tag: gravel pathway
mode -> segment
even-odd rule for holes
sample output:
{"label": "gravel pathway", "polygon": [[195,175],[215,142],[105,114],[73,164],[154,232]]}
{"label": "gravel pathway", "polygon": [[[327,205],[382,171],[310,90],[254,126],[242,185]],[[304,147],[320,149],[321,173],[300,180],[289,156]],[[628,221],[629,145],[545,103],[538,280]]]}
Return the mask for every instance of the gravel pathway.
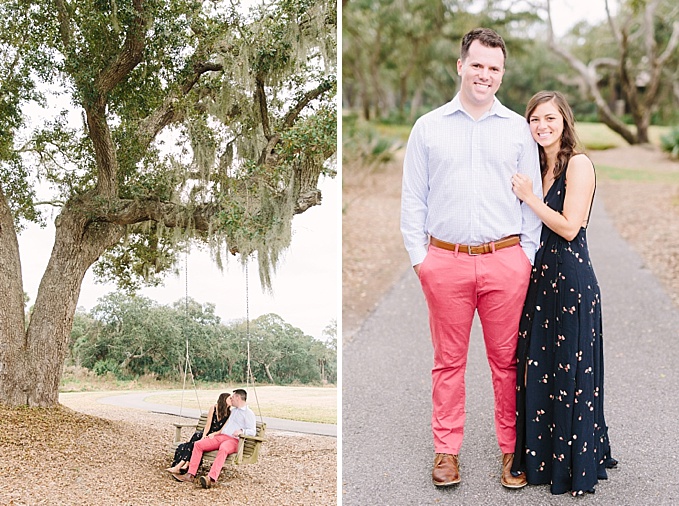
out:
{"label": "gravel pathway", "polygon": [[343,347],[343,461],[342,491],[343,505],[495,505],[509,502],[515,505],[552,505],[581,503],[613,505],[679,505],[679,477],[670,463],[679,450],[675,429],[679,409],[673,391],[679,383],[679,372],[675,365],[679,359],[679,310],[642,260],[616,232],[598,198],[595,204],[589,234],[592,259],[602,290],[606,370],[606,411],[613,453],[621,465],[597,486],[596,494],[578,498],[550,495],[548,486],[536,486],[509,492],[499,484],[500,454],[494,434],[492,388],[478,318],[473,327],[467,374],[467,416],[465,440],[461,453],[463,483],[455,487],[437,489],[430,483],[433,449],[430,422],[431,399],[430,376],[432,357],[426,306],[415,276],[409,268],[372,314]]}

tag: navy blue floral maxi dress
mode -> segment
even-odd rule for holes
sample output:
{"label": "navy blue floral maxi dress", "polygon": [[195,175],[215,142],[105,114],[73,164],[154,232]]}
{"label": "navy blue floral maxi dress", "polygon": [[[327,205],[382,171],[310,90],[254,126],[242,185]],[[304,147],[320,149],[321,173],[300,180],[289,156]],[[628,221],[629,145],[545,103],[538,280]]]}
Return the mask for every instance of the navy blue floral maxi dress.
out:
{"label": "navy blue floral maxi dress", "polygon": [[[171,465],[173,467],[182,461],[189,462],[192,454],[195,442],[203,438],[204,431],[196,431],[188,442],[179,444],[176,449],[173,461]],[[229,410],[226,416],[221,419],[217,419],[217,405],[214,405],[213,409],[214,409],[213,415],[208,433],[209,434],[220,431],[223,427],[228,419],[230,412]],[[183,469],[180,474],[185,474],[186,469]]]}
{"label": "navy blue floral maxi dress", "polygon": [[[599,286],[590,260],[584,227],[572,241],[566,240],[543,225],[540,248],[537,253],[519,330],[519,342],[517,350],[517,439],[513,471],[525,471],[529,484],[551,484],[552,494],[593,492],[598,480],[607,478],[606,468],[618,463],[612,458],[604,414],[604,381],[602,327]],[[566,188],[565,170],[548,191],[544,201],[555,211],[562,212]]]}

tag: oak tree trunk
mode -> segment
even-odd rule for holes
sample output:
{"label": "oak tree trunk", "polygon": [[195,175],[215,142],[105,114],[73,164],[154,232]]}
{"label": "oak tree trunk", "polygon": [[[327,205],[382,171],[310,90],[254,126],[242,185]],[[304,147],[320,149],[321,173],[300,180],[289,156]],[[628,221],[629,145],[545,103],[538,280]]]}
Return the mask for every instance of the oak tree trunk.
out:
{"label": "oak tree trunk", "polygon": [[12,406],[22,405],[48,407],[58,405],[58,389],[82,282],[86,272],[105,250],[112,246],[122,238],[123,227],[106,223],[93,222],[78,210],[78,203],[70,202],[56,219],[55,242],[47,268],[41,282],[28,326],[24,325],[23,294],[18,249],[14,227],[5,225],[5,218],[3,214],[0,258],[7,259],[15,257],[16,261],[2,267],[3,286],[11,287],[8,296],[0,306],[1,329],[0,370],[0,402]]}
{"label": "oak tree trunk", "polygon": [[18,241],[11,211],[0,188],[0,259],[0,285],[2,289],[2,296],[0,300],[0,402],[11,406],[15,406],[26,403],[26,393],[24,389],[27,382],[27,375],[26,364],[31,362],[26,360],[25,352],[27,344],[25,331],[24,297]]}

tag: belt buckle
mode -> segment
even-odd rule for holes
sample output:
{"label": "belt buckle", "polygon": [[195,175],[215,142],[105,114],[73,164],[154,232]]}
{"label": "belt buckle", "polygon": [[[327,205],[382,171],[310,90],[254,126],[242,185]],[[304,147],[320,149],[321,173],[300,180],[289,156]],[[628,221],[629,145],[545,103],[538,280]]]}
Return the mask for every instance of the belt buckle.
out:
{"label": "belt buckle", "polygon": [[473,245],[467,245],[467,250],[468,255],[473,256],[477,256],[481,254],[479,253],[473,253],[472,250]]}

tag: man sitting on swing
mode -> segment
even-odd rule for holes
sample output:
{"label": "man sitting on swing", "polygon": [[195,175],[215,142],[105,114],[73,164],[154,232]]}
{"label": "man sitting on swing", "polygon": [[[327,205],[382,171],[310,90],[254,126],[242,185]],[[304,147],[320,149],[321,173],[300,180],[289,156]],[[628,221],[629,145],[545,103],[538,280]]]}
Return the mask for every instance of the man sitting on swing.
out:
{"label": "man sitting on swing", "polygon": [[218,454],[213,463],[207,476],[201,476],[199,481],[202,488],[209,488],[216,483],[226,459],[230,453],[234,453],[238,450],[239,436],[243,434],[252,436],[256,435],[256,418],[254,412],[246,405],[247,393],[244,389],[235,389],[231,395],[232,403],[232,410],[228,420],[220,432],[211,434],[207,437],[195,443],[189,466],[188,472],[183,475],[173,475],[178,481],[193,482],[204,452],[218,450]]}

